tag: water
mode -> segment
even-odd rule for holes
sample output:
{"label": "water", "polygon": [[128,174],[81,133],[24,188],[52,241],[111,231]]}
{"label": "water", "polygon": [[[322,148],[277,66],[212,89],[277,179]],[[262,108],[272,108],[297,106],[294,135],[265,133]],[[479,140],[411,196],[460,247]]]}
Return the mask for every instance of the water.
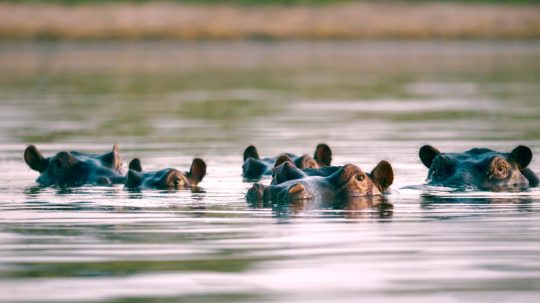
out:
{"label": "water", "polygon": [[[537,302],[540,296],[540,189],[522,193],[451,193],[443,191],[402,189],[423,182],[427,172],[416,155],[421,144],[429,143],[445,151],[463,151],[472,147],[488,147],[508,152],[519,143],[529,145],[537,155],[540,151],[540,42],[208,42],[186,43],[153,41],[145,42],[5,42],[0,45],[0,212],[0,302],[310,302],[375,300],[379,302]],[[244,195],[250,184],[241,181],[241,153],[247,144],[256,144],[263,156],[283,152],[312,153],[318,142],[327,142],[334,150],[334,164],[354,163],[368,171],[384,158],[393,164],[396,176],[392,194],[386,198],[395,208],[382,211],[359,203],[339,210],[311,204],[264,208],[246,203]],[[118,143],[125,161],[138,156],[147,170],[171,166],[186,169],[195,155],[208,162],[208,174],[198,191],[154,191],[130,192],[120,187],[85,187],[66,190],[35,187],[36,174],[22,162],[22,150],[32,142],[48,155],[63,149],[102,153]],[[532,169],[540,173],[540,161],[533,160]]]}

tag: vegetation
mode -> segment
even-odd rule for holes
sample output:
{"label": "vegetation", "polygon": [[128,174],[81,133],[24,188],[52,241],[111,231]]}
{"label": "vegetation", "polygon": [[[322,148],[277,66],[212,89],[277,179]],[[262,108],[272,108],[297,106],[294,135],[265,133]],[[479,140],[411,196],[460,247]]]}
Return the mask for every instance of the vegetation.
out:
{"label": "vegetation", "polygon": [[[173,4],[161,1],[140,5],[132,3],[112,3],[107,1],[110,5],[45,5],[5,3],[0,5],[0,39],[180,39],[184,40],[205,39],[417,39],[540,39],[540,5],[518,5],[457,3],[427,2],[421,5],[414,5],[407,2],[386,1],[342,2],[338,5],[258,6],[215,5],[191,5],[217,2],[212,0],[179,2]],[[290,4],[301,3],[327,4],[332,2],[325,0],[290,2]],[[224,3],[262,3],[260,0],[230,0]],[[105,3],[105,0],[79,0],[71,3]],[[56,0],[33,0],[37,3],[69,3]],[[270,0],[267,4],[286,3],[281,0]],[[506,0],[499,3],[511,3]]]}

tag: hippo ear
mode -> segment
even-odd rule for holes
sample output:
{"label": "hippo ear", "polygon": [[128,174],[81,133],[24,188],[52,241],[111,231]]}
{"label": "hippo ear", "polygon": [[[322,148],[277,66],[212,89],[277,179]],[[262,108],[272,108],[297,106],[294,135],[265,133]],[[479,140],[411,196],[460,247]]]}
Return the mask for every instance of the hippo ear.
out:
{"label": "hippo ear", "polygon": [[420,148],[419,152],[419,156],[423,164],[428,168],[430,168],[433,161],[440,153],[440,151],[430,145],[425,145]]}
{"label": "hippo ear", "polygon": [[203,160],[199,158],[195,158],[192,162],[192,163],[188,176],[189,177],[193,180],[194,180],[195,184],[199,183],[203,179],[206,174],[206,168],[207,168],[206,164]]}
{"label": "hippo ear", "polygon": [[285,162],[289,162],[293,164],[294,164],[293,160],[286,154],[281,154],[277,159],[274,165],[274,169],[275,168],[279,166]]}
{"label": "hippo ear", "polygon": [[372,171],[370,175],[372,179],[380,185],[382,193],[392,185],[394,179],[394,175],[392,167],[390,163],[386,161],[382,160]]}
{"label": "hippo ear", "polygon": [[24,159],[28,166],[32,169],[39,172],[44,172],[47,168],[48,164],[48,160],[44,158],[40,151],[33,145],[29,145],[24,152]]}
{"label": "hippo ear", "polygon": [[511,157],[519,164],[520,168],[526,168],[530,163],[532,159],[532,152],[530,148],[522,145],[520,145],[511,151]]}
{"label": "hippo ear", "polygon": [[260,159],[258,152],[255,146],[251,145],[244,150],[243,158],[245,162],[248,158]]}
{"label": "hippo ear", "polygon": [[121,159],[119,153],[119,149],[117,144],[116,143],[113,147],[112,151],[101,156],[100,159],[103,165],[112,169],[119,171],[121,167]]}
{"label": "hippo ear", "polygon": [[128,172],[125,183],[125,186],[129,188],[134,188],[139,187],[142,183],[142,174],[134,170],[131,170],[131,168]]}
{"label": "hippo ear", "polygon": [[318,145],[317,146],[313,158],[317,161],[318,165],[322,167],[325,166],[329,166],[331,165],[332,157],[332,152],[329,146],[323,143],[322,143]]}
{"label": "hippo ear", "polygon": [[138,172],[142,172],[143,171],[140,160],[139,158],[135,158],[130,161],[128,169],[136,171]]}

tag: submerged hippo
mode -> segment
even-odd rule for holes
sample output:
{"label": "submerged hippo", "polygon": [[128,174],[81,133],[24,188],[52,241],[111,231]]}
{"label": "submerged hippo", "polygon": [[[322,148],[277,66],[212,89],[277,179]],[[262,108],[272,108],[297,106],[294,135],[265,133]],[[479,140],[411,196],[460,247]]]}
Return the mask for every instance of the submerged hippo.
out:
{"label": "submerged hippo", "polygon": [[124,178],[121,172],[121,161],[118,150],[118,146],[114,145],[112,151],[104,154],[89,154],[73,151],[64,151],[57,153],[54,157],[45,158],[39,150],[33,145],[29,145],[24,152],[24,159],[30,168],[41,173],[36,182],[43,186],[50,186],[54,185],[61,186],[79,186],[87,184],[100,185],[123,183]]}
{"label": "submerged hippo", "polygon": [[272,176],[271,185],[276,185],[284,182],[289,180],[302,178],[304,175],[309,176],[315,176],[326,177],[332,175],[337,171],[343,166],[328,166],[313,168],[313,167],[297,169],[293,170],[289,169],[290,165],[282,166],[283,163],[288,162],[295,166],[292,158],[287,154],[282,154],[277,157],[276,161],[272,170]]}
{"label": "submerged hippo", "polygon": [[129,165],[129,170],[125,182],[125,186],[128,188],[137,188],[141,187],[159,189],[179,189],[183,188],[196,187],[202,180],[206,174],[206,163],[201,159],[197,158],[192,161],[190,171],[186,173],[173,168],[167,168],[156,171],[143,172],[139,158],[134,158]]}
{"label": "submerged hippo", "polygon": [[[245,149],[243,156],[244,163],[242,167],[243,173],[243,177],[246,179],[258,179],[265,175],[270,175],[278,157],[260,158],[259,154],[255,146],[251,145]],[[300,156],[288,153],[286,154],[292,161],[292,162],[296,167],[301,169],[306,168],[318,168],[328,166],[331,164],[332,158],[332,152],[329,146],[325,144],[319,144],[316,148],[313,158],[307,154]]]}
{"label": "submerged hippo", "polygon": [[427,180],[428,185],[495,191],[510,191],[523,190],[528,188],[538,186],[539,181],[537,175],[527,167],[531,161],[532,157],[532,151],[527,146],[518,146],[509,153],[504,153],[498,152],[485,148],[475,148],[462,153],[442,153],[435,148],[429,145],[424,145],[419,152],[419,156],[422,162],[429,170]]}
{"label": "submerged hippo", "polygon": [[274,180],[270,186],[265,186],[261,184],[254,184],[247,194],[248,200],[269,200],[275,202],[287,202],[289,203],[300,200],[324,200],[329,201],[349,199],[355,197],[382,195],[389,187],[393,182],[394,176],[392,166],[386,161],[382,161],[373,169],[371,173],[364,173],[357,165],[350,164],[340,167],[333,173],[327,176],[311,176],[298,168],[290,161],[286,161],[275,168]]}

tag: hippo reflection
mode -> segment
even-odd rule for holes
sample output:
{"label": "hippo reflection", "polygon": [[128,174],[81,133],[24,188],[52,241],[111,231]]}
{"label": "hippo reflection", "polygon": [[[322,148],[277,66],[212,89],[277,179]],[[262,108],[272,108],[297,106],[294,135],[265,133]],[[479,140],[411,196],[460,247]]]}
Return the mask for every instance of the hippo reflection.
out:
{"label": "hippo reflection", "polygon": [[429,145],[425,145],[420,149],[419,154],[421,161],[429,170],[427,180],[428,185],[462,188],[467,188],[492,191],[518,191],[537,186],[539,182],[537,176],[527,167],[531,161],[532,157],[532,151],[527,146],[518,146],[509,153],[504,153],[498,152],[485,148],[475,148],[462,153],[442,153],[435,148]]}
{"label": "hippo reflection", "polygon": [[[245,149],[243,156],[244,163],[242,167],[243,173],[243,177],[246,179],[258,179],[265,175],[270,175],[278,157],[260,158],[259,154],[255,146],[251,145]],[[329,146],[325,144],[319,144],[316,148],[313,158],[307,154],[300,156],[288,153],[286,154],[297,168],[316,168],[328,166],[331,164],[332,156],[332,152]]]}
{"label": "hippo reflection", "polygon": [[[508,212],[510,208],[514,209],[520,212],[527,213],[535,211],[534,200],[529,196],[513,193],[505,195],[500,193],[490,195],[477,195],[473,196],[461,195],[439,195],[425,194],[421,195],[421,208],[430,211],[429,216],[432,218],[439,218],[443,220],[447,220],[451,218],[485,216],[496,216]],[[448,212],[457,204],[462,204],[458,207],[461,209],[465,206],[470,209],[483,210],[479,212]]]}
{"label": "hippo reflection", "polygon": [[54,185],[63,186],[79,186],[87,184],[102,185],[123,183],[124,179],[121,173],[121,161],[118,150],[118,146],[114,145],[112,151],[104,154],[89,154],[73,151],[64,151],[57,153],[54,157],[45,158],[39,150],[33,145],[29,145],[24,152],[24,159],[30,168],[41,173],[36,182],[43,186],[50,186]]}
{"label": "hippo reflection", "polygon": [[129,165],[129,170],[125,182],[125,186],[128,188],[137,188],[141,187],[159,189],[177,189],[195,187],[201,182],[206,174],[206,164],[202,159],[196,158],[192,162],[189,172],[182,172],[173,168],[167,168],[155,171],[143,172],[139,158],[134,158]]}
{"label": "hippo reflection", "polygon": [[256,200],[248,200],[249,206],[253,208],[271,208],[274,214],[279,217],[290,217],[304,212],[324,210],[324,215],[331,216],[341,216],[348,219],[379,218],[389,218],[393,216],[393,205],[388,201],[386,197],[382,195],[376,196],[366,196],[349,198],[345,200],[333,201],[319,201],[315,202],[310,200],[299,200],[288,203],[274,203],[270,201]]}
{"label": "hippo reflection", "polygon": [[265,186],[261,184],[254,184],[247,194],[248,200],[268,200],[276,202],[292,202],[302,200],[315,200],[330,201],[348,199],[353,197],[381,195],[387,190],[392,183],[394,175],[391,165],[386,161],[382,161],[373,169],[371,173],[364,173],[357,165],[350,164],[340,167],[333,173],[327,176],[311,176],[296,167],[291,161],[286,161],[275,168],[274,178],[270,186]]}
{"label": "hippo reflection", "polygon": [[447,204],[465,204],[479,206],[491,204],[495,205],[500,204],[507,204],[518,205],[522,209],[529,209],[529,206],[533,203],[533,199],[529,196],[524,196],[517,194],[510,194],[506,195],[502,194],[492,195],[491,196],[483,195],[468,196],[464,195],[434,195],[429,193],[421,195],[421,204],[422,208],[432,208]]}

